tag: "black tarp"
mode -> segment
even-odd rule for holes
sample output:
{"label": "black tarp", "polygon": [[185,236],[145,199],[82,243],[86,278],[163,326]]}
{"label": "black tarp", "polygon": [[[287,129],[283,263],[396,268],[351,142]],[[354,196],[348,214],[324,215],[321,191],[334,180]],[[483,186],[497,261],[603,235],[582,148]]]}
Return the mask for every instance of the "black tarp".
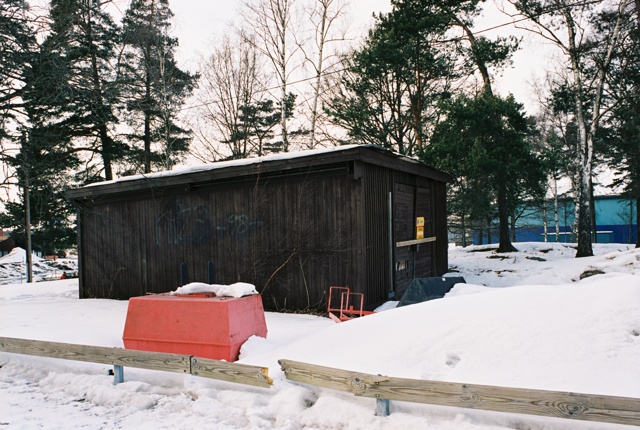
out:
{"label": "black tarp", "polygon": [[417,278],[413,280],[398,304],[397,307],[413,304],[444,297],[453,287],[456,283],[467,283],[463,277],[431,277],[429,278]]}

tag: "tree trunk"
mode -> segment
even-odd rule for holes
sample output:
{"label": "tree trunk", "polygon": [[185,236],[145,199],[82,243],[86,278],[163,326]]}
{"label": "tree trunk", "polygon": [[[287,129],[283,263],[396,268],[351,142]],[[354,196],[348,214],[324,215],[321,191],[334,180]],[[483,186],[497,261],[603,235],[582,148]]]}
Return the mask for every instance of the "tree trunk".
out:
{"label": "tree trunk", "polygon": [[640,198],[639,196],[636,200],[636,244],[635,248],[640,248]]}
{"label": "tree trunk", "polygon": [[465,247],[467,246],[466,237],[466,230],[465,219],[465,215],[464,212],[461,216],[461,220],[462,238],[462,246]]}
{"label": "tree trunk", "polygon": [[[557,185],[557,181],[555,177],[554,178],[554,211],[555,229],[556,235],[555,242],[558,243],[559,241],[559,237],[560,233],[559,228],[559,215],[558,200]],[[565,217],[566,215],[566,209],[565,211]]]}
{"label": "tree trunk", "polygon": [[509,232],[509,225],[506,190],[503,185],[499,185],[498,190],[498,198],[499,232],[499,243],[498,252],[502,253],[505,252],[516,252],[517,250],[511,243]]}
{"label": "tree trunk", "polygon": [[324,7],[321,20],[321,27],[319,31],[320,39],[318,50],[318,58],[316,68],[315,84],[313,89],[314,93],[313,95],[311,124],[310,143],[309,147],[312,149],[315,148],[316,142],[316,128],[318,113],[318,103],[320,95],[323,69],[324,53],[326,38],[326,30],[328,15],[328,4],[323,4]]}
{"label": "tree trunk", "polygon": [[99,134],[102,145],[102,149],[101,154],[103,161],[104,168],[105,174],[105,180],[109,181],[113,179],[112,164],[112,144],[111,139],[109,135],[107,127],[104,123],[99,126]]}
{"label": "tree trunk", "polygon": [[482,55],[479,51],[480,49],[478,46],[477,40],[475,36],[469,27],[462,21],[455,17],[457,24],[461,27],[468,37],[472,52],[474,57],[473,60],[476,65],[481,76],[483,80],[483,93],[489,96],[493,96],[490,75],[487,68],[486,63],[482,59]]}
{"label": "tree trunk", "polygon": [[543,204],[543,209],[542,207],[543,215],[543,233],[544,243],[548,242],[548,228],[547,215],[546,200]]}
{"label": "tree trunk", "polygon": [[151,159],[150,154],[151,150],[150,127],[150,118],[149,114],[145,113],[144,124],[144,173],[151,173]]}
{"label": "tree trunk", "polygon": [[282,150],[287,153],[289,150],[287,118],[287,108],[286,104],[287,100],[287,79],[288,75],[287,64],[287,45],[286,41],[289,30],[288,26],[289,10],[290,4],[288,0],[284,4],[284,9],[280,15],[280,24],[278,37],[280,37],[280,57],[279,62],[281,69],[281,98],[281,122],[282,144]]}
{"label": "tree trunk", "polygon": [[591,177],[589,178],[590,186],[590,195],[591,215],[591,219],[592,243],[598,243],[597,230],[597,217],[596,213],[595,200],[593,182],[593,178]]}
{"label": "tree trunk", "polygon": [[[587,192],[581,192],[577,203],[578,205],[578,220],[577,243],[577,250],[576,257],[582,257],[593,256],[593,253],[591,237],[591,209],[589,193]],[[583,184],[581,188],[588,190],[588,185]],[[588,181],[586,177],[585,177],[580,180],[587,183]]]}

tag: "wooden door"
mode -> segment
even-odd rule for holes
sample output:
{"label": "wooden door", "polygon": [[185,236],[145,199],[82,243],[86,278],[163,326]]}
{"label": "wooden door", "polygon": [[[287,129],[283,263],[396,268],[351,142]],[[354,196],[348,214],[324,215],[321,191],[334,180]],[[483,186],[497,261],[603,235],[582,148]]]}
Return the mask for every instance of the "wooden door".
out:
{"label": "wooden door", "polygon": [[[395,300],[400,299],[414,278],[422,278],[434,276],[433,255],[433,242],[417,243],[416,230],[417,217],[424,218],[424,238],[428,238],[434,235],[432,199],[432,194],[428,188],[402,184],[396,184],[394,191],[394,242],[396,246],[394,251],[395,273]],[[407,245],[406,242],[414,242]]]}

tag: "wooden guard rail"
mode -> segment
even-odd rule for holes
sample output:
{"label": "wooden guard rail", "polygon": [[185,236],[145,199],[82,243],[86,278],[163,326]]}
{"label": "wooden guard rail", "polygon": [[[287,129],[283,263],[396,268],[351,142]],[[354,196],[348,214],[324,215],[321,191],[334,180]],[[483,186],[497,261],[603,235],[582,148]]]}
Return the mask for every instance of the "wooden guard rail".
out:
{"label": "wooden guard rail", "polygon": [[511,413],[640,426],[640,399],[632,398],[583,394],[456,383],[398,378],[354,372],[287,360],[278,360],[288,380],[352,393],[358,396],[377,398],[376,415],[389,415],[389,400],[394,400]]}
{"label": "wooden guard rail", "polygon": [[272,385],[272,380],[268,377],[268,368],[227,362],[185,355],[132,350],[112,347],[102,347],[3,337],[0,337],[0,352],[5,352],[62,359],[114,365],[114,383],[123,382],[122,366],[181,373],[185,373],[207,378],[267,388]]}
{"label": "wooden guard rail", "polygon": [[[279,363],[288,380],[352,393],[358,396],[376,398],[376,415],[388,415],[390,400],[530,415],[640,426],[640,399],[633,398],[526,389],[398,378],[343,370],[282,359]],[[267,368],[220,361],[186,355],[161,353],[114,348],[0,337],[0,352],[12,353],[115,365],[115,383],[122,382],[122,366],[190,374],[203,377],[261,387],[270,387],[272,382],[267,373]]]}

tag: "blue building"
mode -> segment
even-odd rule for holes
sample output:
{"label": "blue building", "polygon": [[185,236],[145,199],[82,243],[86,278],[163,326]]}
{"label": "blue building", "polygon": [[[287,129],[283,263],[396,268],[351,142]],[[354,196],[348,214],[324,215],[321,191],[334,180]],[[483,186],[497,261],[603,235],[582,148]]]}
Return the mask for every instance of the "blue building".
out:
{"label": "blue building", "polygon": [[[574,205],[572,197],[560,197],[557,202],[558,222],[558,228],[556,233],[556,216],[554,211],[555,203],[553,199],[546,201],[546,207],[524,207],[520,213],[516,215],[515,227],[512,223],[512,242],[554,242],[575,243],[576,239],[574,228]],[[631,199],[617,195],[595,196],[595,218],[597,237],[593,238],[595,243],[624,243],[633,244],[637,243],[638,232],[637,219],[637,204],[635,199]],[[449,223],[449,241],[462,245],[469,244],[499,243],[499,227],[496,219],[492,220],[490,230],[485,226],[479,226],[475,223],[461,224],[459,219],[451,219]],[[546,232],[543,224],[546,218]]]}
{"label": "blue building", "polygon": [[[575,242],[576,240],[573,230],[574,216],[574,204],[572,198],[563,197],[558,199],[558,232],[556,232],[556,225],[554,209],[555,204],[553,200],[546,201],[546,208],[533,208],[525,210],[516,223],[516,241],[542,241],[555,242],[558,234],[558,242]],[[597,243],[637,243],[637,205],[635,200],[615,195],[595,197],[595,204]],[[544,223],[545,218],[547,223],[547,230],[545,236]]]}

